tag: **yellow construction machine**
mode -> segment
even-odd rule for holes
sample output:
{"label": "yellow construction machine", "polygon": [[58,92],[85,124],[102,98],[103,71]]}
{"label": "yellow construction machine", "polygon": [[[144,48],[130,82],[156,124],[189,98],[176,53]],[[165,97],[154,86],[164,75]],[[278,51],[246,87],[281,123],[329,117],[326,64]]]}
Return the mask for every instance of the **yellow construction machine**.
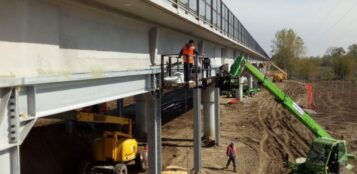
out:
{"label": "yellow construction machine", "polygon": [[279,71],[281,72],[275,72],[273,75],[273,82],[284,82],[282,81],[287,80],[288,76],[288,74],[283,70],[271,61],[268,62],[273,66],[273,67]]}
{"label": "yellow construction machine", "polygon": [[127,165],[131,164],[135,164],[136,168],[141,171],[145,171],[147,168],[147,152],[146,147],[139,149],[138,143],[136,139],[132,138],[132,123],[131,119],[115,116],[86,112],[77,112],[76,117],[76,121],[81,122],[100,124],[104,124],[119,125],[120,130],[110,131],[103,131],[102,137],[95,139],[92,146],[92,161],[85,163],[81,168],[81,174],[127,174],[128,172]]}
{"label": "yellow construction machine", "polygon": [[277,72],[273,74],[273,82],[284,82],[282,81],[286,79],[283,73],[281,73]]}

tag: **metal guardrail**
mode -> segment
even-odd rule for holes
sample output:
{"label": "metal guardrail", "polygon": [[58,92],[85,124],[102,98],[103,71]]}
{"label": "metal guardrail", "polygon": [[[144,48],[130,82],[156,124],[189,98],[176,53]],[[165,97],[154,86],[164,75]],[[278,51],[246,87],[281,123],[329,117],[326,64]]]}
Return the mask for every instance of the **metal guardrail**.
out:
{"label": "metal guardrail", "polygon": [[202,21],[208,24],[213,28],[230,38],[239,43],[259,53],[264,56],[269,57],[268,55],[247,30],[238,19],[228,8],[222,0],[162,0],[172,4],[175,8],[179,8],[183,10],[188,14],[191,15],[197,19]]}
{"label": "metal guardrail", "polygon": [[[164,78],[167,76],[172,76],[173,72],[173,69],[177,71],[177,72],[184,71],[184,70],[185,69],[178,67],[184,63],[180,60],[184,59],[181,57],[177,57],[180,55],[176,54],[163,54],[165,55],[161,55],[161,82],[162,87],[165,87],[165,83]],[[204,61],[208,59],[210,64],[210,59],[211,58],[200,55],[196,58],[194,58],[194,63],[192,69],[194,71],[195,75],[195,81],[197,86],[200,86],[197,84],[201,84],[202,79],[207,78],[211,78],[211,71],[212,69],[210,65],[209,66],[205,66]],[[176,68],[173,68],[173,65],[176,65]],[[199,78],[199,74],[201,74],[201,78]],[[175,62],[173,64],[173,58]],[[206,73],[206,76],[204,76],[204,73]]]}

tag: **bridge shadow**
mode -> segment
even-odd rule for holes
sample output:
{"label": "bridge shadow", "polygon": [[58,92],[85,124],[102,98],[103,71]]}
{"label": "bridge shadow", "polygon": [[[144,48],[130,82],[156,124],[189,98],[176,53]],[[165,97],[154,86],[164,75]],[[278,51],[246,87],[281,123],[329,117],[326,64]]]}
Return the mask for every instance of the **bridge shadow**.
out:
{"label": "bridge shadow", "polygon": [[220,171],[225,170],[225,167],[203,167],[203,168],[216,171]]}
{"label": "bridge shadow", "polygon": [[163,95],[162,100],[162,125],[164,125],[169,122],[181,115],[185,113],[193,108],[192,95],[192,90],[190,89],[179,89],[167,93]]}
{"label": "bridge shadow", "polygon": [[193,145],[182,145],[170,143],[162,143],[162,146],[165,147],[176,147],[189,148],[193,148]]}
{"label": "bridge shadow", "polygon": [[[162,138],[162,146],[165,147],[175,147],[192,148],[193,146],[193,139],[183,138],[169,138],[166,137]],[[189,143],[191,144],[176,144],[179,142],[184,142]]]}
{"label": "bridge shadow", "polygon": [[[161,114],[162,120],[162,125],[164,125],[169,122],[193,108],[192,95],[192,90],[190,89],[185,89],[181,88],[183,89],[178,89],[170,91],[165,91],[163,95],[162,96]],[[135,102],[125,107],[124,108],[124,115],[128,117],[132,117],[135,122]],[[112,111],[113,114],[116,111]],[[186,97],[186,102],[185,100]]]}
{"label": "bridge shadow", "polygon": [[179,138],[162,138],[162,141],[167,141],[180,142],[184,142],[182,141],[189,142],[193,142],[193,139],[189,139]]}

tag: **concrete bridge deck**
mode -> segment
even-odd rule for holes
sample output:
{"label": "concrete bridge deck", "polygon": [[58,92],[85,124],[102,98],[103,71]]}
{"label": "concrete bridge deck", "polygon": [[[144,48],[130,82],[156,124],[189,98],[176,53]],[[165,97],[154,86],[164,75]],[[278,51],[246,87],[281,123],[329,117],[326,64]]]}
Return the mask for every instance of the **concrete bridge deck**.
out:
{"label": "concrete bridge deck", "polygon": [[184,44],[190,39],[194,39],[198,45],[200,53],[211,58],[214,67],[233,63],[234,57],[244,54],[252,61],[259,63],[266,61],[269,57],[239,21],[220,0],[191,1],[148,0],[16,0],[18,1],[1,0],[0,13],[0,49],[1,57],[0,80],[0,173],[20,174],[20,166],[19,147],[35,122],[39,118],[91,105],[135,95],[144,94],[152,97],[148,102],[154,105],[153,110],[148,116],[154,121],[149,126],[153,138],[149,143],[152,162],[150,166],[156,169],[150,169],[150,173],[158,173],[160,169],[160,123],[159,98],[155,92],[159,88],[160,60],[161,55],[171,53],[177,53]]}

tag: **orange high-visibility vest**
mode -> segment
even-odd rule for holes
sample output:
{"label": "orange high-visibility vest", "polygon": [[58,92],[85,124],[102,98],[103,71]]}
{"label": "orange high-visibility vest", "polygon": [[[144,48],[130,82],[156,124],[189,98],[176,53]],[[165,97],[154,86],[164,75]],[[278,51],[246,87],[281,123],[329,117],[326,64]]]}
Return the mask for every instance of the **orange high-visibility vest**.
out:
{"label": "orange high-visibility vest", "polygon": [[186,44],[183,49],[183,57],[184,61],[182,62],[187,63],[193,64],[194,62],[194,56],[195,48],[194,46],[188,47]]}
{"label": "orange high-visibility vest", "polygon": [[[232,156],[230,155],[235,156],[236,156],[237,152],[236,148],[234,145],[233,147],[227,146],[227,152],[226,150],[227,156]],[[234,152],[233,153],[233,154],[230,153]]]}

